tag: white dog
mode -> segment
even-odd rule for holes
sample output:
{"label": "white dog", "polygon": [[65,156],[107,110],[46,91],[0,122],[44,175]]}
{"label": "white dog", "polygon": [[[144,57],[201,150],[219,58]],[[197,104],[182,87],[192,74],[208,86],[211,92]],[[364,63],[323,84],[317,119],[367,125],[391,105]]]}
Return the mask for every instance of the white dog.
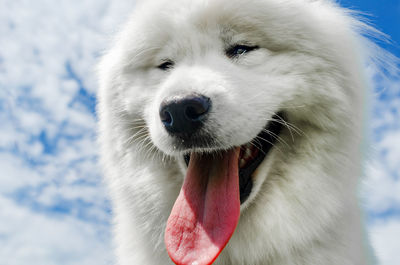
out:
{"label": "white dog", "polygon": [[99,104],[101,155],[113,203],[117,252],[120,265],[200,264],[265,265],[363,265],[368,263],[357,195],[357,185],[361,171],[361,141],[365,84],[362,69],[366,41],[357,33],[368,28],[332,1],[290,0],[147,0],[138,5],[131,19],[118,36],[114,46],[101,62]]}

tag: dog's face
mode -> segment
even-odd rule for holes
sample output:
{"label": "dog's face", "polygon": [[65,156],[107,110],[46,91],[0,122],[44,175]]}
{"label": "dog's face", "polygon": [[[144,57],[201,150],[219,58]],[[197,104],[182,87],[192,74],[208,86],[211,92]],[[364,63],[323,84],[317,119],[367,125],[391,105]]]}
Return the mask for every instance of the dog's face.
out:
{"label": "dog's face", "polygon": [[[124,122],[133,124],[127,132],[127,142],[137,142],[136,152],[156,152],[175,158],[168,161],[178,161],[187,175],[197,174],[198,165],[191,166],[189,161],[207,161],[212,156],[231,156],[238,165],[240,180],[240,201],[244,209],[256,196],[268,175],[269,168],[280,163],[288,163],[285,158],[301,152],[302,141],[310,141],[300,128],[302,124],[316,130],[328,129],[334,118],[337,124],[346,123],[352,101],[356,98],[350,87],[342,86],[346,79],[346,68],[352,66],[352,38],[339,23],[343,17],[332,11],[328,4],[320,5],[319,1],[295,0],[286,2],[282,6],[282,0],[259,1],[255,0],[245,1],[234,0],[198,1],[179,0],[175,1],[149,1],[138,7],[132,20],[121,34],[118,45],[103,63],[112,65],[109,72],[114,72],[109,81],[116,90],[107,92],[113,95],[107,103],[124,118]],[[281,152],[278,160],[273,158]],[[235,150],[236,156],[228,150]],[[199,158],[203,153],[207,158]],[[184,167],[184,159],[189,168]]]}
{"label": "dog's face", "polygon": [[[144,114],[144,118],[149,127],[152,141],[160,150],[170,155],[179,155],[190,150],[207,151],[230,148],[248,143],[259,134],[276,113],[283,110],[286,106],[295,107],[291,102],[298,93],[298,87],[305,83],[300,73],[305,70],[301,63],[305,60],[315,60],[310,56],[298,51],[299,47],[294,41],[289,44],[287,39],[274,36],[259,28],[260,24],[267,24],[262,13],[259,18],[233,12],[241,9],[230,6],[223,6],[221,2],[207,5],[201,3],[188,10],[166,10],[150,16],[146,22],[152,25],[150,34],[139,42],[144,44],[135,54],[134,60],[146,64],[134,66],[140,71],[137,90],[131,90],[132,94],[148,93]],[[160,116],[161,106],[170,100],[183,100],[194,95],[202,96],[208,99],[209,109],[202,122],[202,127],[188,137],[179,137],[167,130]],[[169,12],[182,12],[178,21],[170,21]],[[272,29],[273,24],[269,30],[286,31],[283,29]],[[134,100],[135,95],[126,98]],[[136,104],[128,101],[129,106]],[[214,11],[223,9],[222,13]],[[297,105],[303,104],[297,100]],[[306,90],[301,94],[307,94]]]}
{"label": "dog's face", "polygon": [[[314,1],[299,0],[290,2],[290,9],[278,0],[268,1],[217,1],[173,1],[150,1],[139,7],[131,24],[125,29],[117,60],[119,65],[123,65],[121,90],[115,91],[119,100],[118,106],[133,120],[142,119],[151,138],[151,143],[146,148],[153,146],[164,154],[180,158],[191,152],[211,152],[252,145],[259,150],[262,143],[269,142],[274,145],[281,143],[278,138],[282,128],[269,129],[272,120],[289,130],[287,118],[299,117],[312,120],[313,112],[329,113],[326,103],[338,101],[342,105],[348,99],[336,98],[341,85],[334,83],[325,86],[325,82],[335,82],[332,76],[339,75],[335,59],[346,55],[347,50],[320,52],[347,40],[334,38],[336,33],[322,31],[315,24],[328,22],[318,20],[320,16],[328,15],[316,3],[311,7],[303,4]],[[267,174],[254,178],[255,183],[262,183]],[[198,112],[189,117],[184,113],[187,108]],[[261,134],[267,130],[271,132],[270,137]],[[320,14],[315,14],[312,8],[319,9]],[[180,111],[182,115],[170,112]]]}
{"label": "dog's face", "polygon": [[[318,94],[329,95],[329,88],[321,92],[315,88],[320,79],[319,75],[329,71],[335,72],[329,57],[319,51],[324,48],[325,36],[310,40],[309,35],[314,34],[313,22],[297,19],[295,10],[289,13],[280,6],[277,1],[252,1],[244,3],[240,1],[193,1],[189,3],[166,3],[160,4],[158,0],[156,8],[150,13],[145,5],[143,13],[137,12],[138,22],[130,26],[130,40],[125,43],[123,58],[127,64],[124,71],[125,85],[121,95],[126,111],[144,119],[149,128],[152,141],[163,153],[170,155],[180,155],[191,150],[208,151],[230,148],[248,143],[260,133],[276,113],[283,112],[297,112],[306,104],[314,104]],[[179,98],[192,97],[197,94],[208,99],[210,108],[202,121],[202,126],[189,140],[170,133],[160,117],[161,106],[167,102]]]}

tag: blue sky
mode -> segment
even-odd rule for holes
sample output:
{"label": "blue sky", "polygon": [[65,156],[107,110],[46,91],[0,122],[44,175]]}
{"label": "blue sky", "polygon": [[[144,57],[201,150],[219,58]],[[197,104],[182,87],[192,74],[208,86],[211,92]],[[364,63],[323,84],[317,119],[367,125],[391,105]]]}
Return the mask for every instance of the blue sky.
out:
{"label": "blue sky", "polygon": [[341,0],[337,2],[339,2],[342,6],[361,11],[369,15],[369,19],[378,29],[387,34],[391,37],[393,41],[398,42],[393,45],[382,45],[387,49],[393,53],[400,54],[400,0],[379,0],[381,1],[373,0]]}
{"label": "blue sky", "polygon": [[[2,0],[0,6],[0,188],[0,263],[18,265],[26,264],[67,265],[71,264],[90,265],[110,264],[113,259],[110,240],[110,205],[97,163],[97,147],[95,143],[96,118],[94,113],[96,86],[94,67],[102,51],[107,47],[109,37],[126,18],[134,5],[134,1],[118,0],[35,0]],[[369,129],[372,136],[371,150],[366,166],[366,179],[362,194],[368,218],[368,231],[382,265],[400,264],[399,245],[400,232],[400,79],[391,75],[388,79],[377,76],[372,67],[365,67],[375,82],[375,91],[371,106],[372,112]],[[386,49],[400,57],[400,0],[395,0],[340,0],[343,6],[360,10],[371,15],[367,18],[384,32],[391,36],[394,44],[379,43]]]}

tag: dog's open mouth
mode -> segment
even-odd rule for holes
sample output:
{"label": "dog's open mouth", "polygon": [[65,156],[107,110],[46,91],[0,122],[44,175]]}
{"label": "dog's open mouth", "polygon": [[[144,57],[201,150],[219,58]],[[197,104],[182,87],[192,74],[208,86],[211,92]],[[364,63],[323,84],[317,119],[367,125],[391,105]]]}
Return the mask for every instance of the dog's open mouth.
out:
{"label": "dog's open mouth", "polygon": [[193,153],[185,157],[188,167],[186,176],[179,195],[175,203],[168,220],[165,235],[165,241],[168,253],[173,261],[177,264],[212,264],[230,239],[237,225],[240,214],[240,206],[250,195],[253,184],[252,176],[275,144],[285,122],[278,113],[252,141],[244,145],[228,150],[207,154]]}
{"label": "dog's open mouth", "polygon": [[[240,198],[241,204],[244,203],[249,196],[251,192],[253,185],[253,180],[252,178],[253,174],[265,158],[273,146],[276,142],[280,133],[285,122],[283,113],[279,113],[276,115],[274,115],[272,119],[262,131],[250,142],[241,146],[240,147],[240,152],[238,160],[239,176]],[[187,166],[189,165],[190,157],[189,153],[183,157]]]}

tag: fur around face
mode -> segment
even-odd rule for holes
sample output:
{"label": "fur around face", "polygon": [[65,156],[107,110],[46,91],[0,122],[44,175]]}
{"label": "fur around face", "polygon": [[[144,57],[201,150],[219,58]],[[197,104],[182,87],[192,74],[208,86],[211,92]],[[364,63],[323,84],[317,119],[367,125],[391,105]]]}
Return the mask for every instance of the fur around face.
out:
{"label": "fur around face", "polygon": [[[277,142],[256,172],[253,189],[248,200],[241,207],[241,218],[233,236],[215,263],[221,265],[362,265],[367,264],[357,192],[357,186],[361,172],[361,143],[365,84],[362,67],[365,40],[357,33],[363,25],[331,1],[283,0],[184,0],[164,1],[152,0],[139,3],[131,19],[116,38],[115,45],[104,57],[99,67],[100,85],[98,110],[100,131],[101,157],[113,204],[115,239],[118,264],[124,265],[141,264],[151,265],[172,264],[167,254],[163,241],[166,222],[184,179],[186,170],[181,149],[163,127],[159,117],[159,106],[165,97],[190,93],[200,93],[212,99],[214,106],[204,128],[216,139],[212,146],[195,151],[203,152],[240,146],[252,140],[277,111],[284,111],[287,123]],[[226,49],[237,43],[256,45],[260,48],[232,59],[225,55]],[[156,67],[166,60],[171,60],[175,63],[172,69],[163,71]]]}

